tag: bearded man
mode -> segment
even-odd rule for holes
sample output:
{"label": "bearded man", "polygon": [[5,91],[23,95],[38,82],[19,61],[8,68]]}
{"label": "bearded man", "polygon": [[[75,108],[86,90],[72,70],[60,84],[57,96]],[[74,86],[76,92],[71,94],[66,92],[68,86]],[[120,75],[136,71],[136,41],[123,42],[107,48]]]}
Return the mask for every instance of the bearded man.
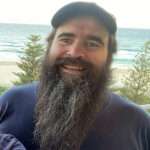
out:
{"label": "bearded man", "polygon": [[138,106],[131,102],[111,93],[108,89],[108,86],[111,80],[111,74],[110,67],[112,60],[113,54],[116,53],[116,22],[113,16],[102,8],[94,3],[82,2],[76,2],[67,5],[60,9],[53,17],[51,22],[52,22],[53,29],[47,40],[48,42],[47,51],[42,66],[41,74],[39,82],[17,87],[10,89],[1,96],[0,101],[1,113],[0,132],[12,134],[23,143],[27,150],[39,149],[42,150],[123,150],[146,150],[150,149],[150,118],[148,114]]}

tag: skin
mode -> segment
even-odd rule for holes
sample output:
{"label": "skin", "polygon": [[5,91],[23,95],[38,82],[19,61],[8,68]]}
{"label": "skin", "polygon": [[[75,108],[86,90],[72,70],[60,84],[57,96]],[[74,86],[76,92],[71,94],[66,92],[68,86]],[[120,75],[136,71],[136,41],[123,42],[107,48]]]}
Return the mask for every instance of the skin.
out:
{"label": "skin", "polygon": [[[91,63],[100,69],[106,64],[108,55],[109,31],[108,33],[108,31],[100,21],[99,21],[93,16],[80,16],[70,19],[58,27],[55,35],[50,49],[49,56],[52,61],[55,61],[57,58],[66,57],[78,58],[79,57],[86,61]],[[81,65],[76,64],[68,64],[61,67],[60,70],[65,73],[69,74],[78,75],[82,74],[82,72],[85,68]]]}

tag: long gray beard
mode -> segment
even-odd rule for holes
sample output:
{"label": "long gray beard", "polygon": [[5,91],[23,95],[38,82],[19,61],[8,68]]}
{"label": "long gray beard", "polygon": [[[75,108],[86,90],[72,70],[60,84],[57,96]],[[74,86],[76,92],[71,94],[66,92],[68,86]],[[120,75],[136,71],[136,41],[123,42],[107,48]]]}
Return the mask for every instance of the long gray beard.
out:
{"label": "long gray beard", "polygon": [[[43,85],[39,83],[38,97],[38,101],[36,105],[35,112],[35,117],[36,125],[34,134],[36,139],[39,144],[41,150],[79,150],[82,143],[85,139],[92,126],[94,121],[102,109],[107,99],[107,84],[108,83],[104,82],[109,80],[105,79],[102,84],[100,81],[102,78],[96,82],[94,86],[91,86],[87,80],[84,80],[79,77],[75,77],[75,78],[67,76],[62,79],[64,80],[59,80],[57,75],[54,73],[52,73],[48,80]],[[107,78],[108,78],[109,74],[108,73],[106,77],[106,72],[102,74]],[[65,84],[65,80],[70,84]]]}

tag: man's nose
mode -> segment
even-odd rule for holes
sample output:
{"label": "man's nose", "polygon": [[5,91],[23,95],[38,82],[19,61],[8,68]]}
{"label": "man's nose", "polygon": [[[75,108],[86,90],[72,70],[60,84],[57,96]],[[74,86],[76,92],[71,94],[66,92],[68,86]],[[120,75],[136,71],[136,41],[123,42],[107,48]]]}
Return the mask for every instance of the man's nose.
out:
{"label": "man's nose", "polygon": [[83,44],[79,42],[77,42],[73,43],[73,44],[69,46],[67,53],[67,55],[70,55],[68,56],[76,58],[79,57],[83,57],[84,58],[85,57],[85,53]]}

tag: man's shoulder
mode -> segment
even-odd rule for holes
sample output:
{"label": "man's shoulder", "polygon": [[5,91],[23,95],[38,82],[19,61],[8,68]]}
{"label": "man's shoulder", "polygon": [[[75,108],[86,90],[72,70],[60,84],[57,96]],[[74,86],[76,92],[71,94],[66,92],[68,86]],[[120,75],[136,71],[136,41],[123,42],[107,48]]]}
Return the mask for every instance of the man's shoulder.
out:
{"label": "man's shoulder", "polygon": [[117,107],[127,108],[130,109],[128,108],[134,109],[143,110],[141,106],[130,100],[122,97],[113,93],[110,93],[110,98],[109,99],[112,106]]}
{"label": "man's shoulder", "polygon": [[20,86],[17,86],[10,88],[3,93],[0,97],[0,103],[3,103],[3,101],[7,102],[11,99],[19,99],[21,98],[22,100],[27,97],[31,97],[31,98],[35,97],[36,93],[37,85],[39,83],[35,82],[33,83],[32,83]]}
{"label": "man's shoulder", "polygon": [[136,117],[138,118],[145,119],[143,118],[148,119],[150,120],[150,115],[139,105],[129,100],[119,96],[115,94],[111,93],[110,96],[108,104],[108,109],[109,109],[121,115],[121,114],[127,116],[128,116],[128,118]]}
{"label": "man's shoulder", "polygon": [[5,91],[0,97],[0,118],[1,122],[4,118],[7,118],[11,116],[12,118],[16,115],[13,115],[18,113],[19,115],[23,113],[24,113],[25,117],[28,113],[28,116],[32,114],[33,110],[36,100],[36,92],[37,82],[33,83],[20,86],[13,87]]}

